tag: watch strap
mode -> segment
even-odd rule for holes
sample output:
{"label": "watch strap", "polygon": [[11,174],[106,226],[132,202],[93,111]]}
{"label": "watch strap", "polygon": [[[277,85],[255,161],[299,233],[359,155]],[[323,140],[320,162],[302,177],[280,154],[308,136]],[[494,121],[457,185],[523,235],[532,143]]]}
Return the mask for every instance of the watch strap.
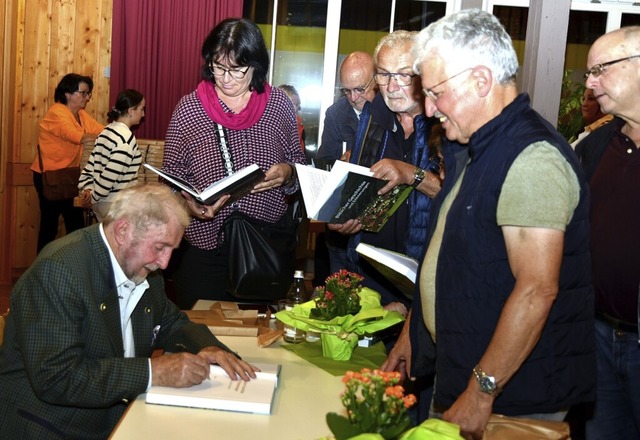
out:
{"label": "watch strap", "polygon": [[483,371],[479,365],[477,365],[473,368],[473,372],[477,381],[480,386],[481,391],[495,397],[500,394],[501,390],[497,385],[495,378],[492,376],[490,376]]}
{"label": "watch strap", "polygon": [[426,171],[418,167],[416,167],[414,171],[414,180],[411,186],[415,188],[424,180],[426,173]]}

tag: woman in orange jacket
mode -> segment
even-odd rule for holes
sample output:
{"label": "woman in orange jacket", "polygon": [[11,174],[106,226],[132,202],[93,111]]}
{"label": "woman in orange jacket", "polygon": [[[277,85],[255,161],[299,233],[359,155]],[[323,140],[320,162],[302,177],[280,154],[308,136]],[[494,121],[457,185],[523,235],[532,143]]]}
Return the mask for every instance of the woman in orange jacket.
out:
{"label": "woman in orange jacket", "polygon": [[73,206],[73,198],[59,201],[46,200],[43,193],[42,171],[40,163],[42,159],[42,167],[47,171],[79,166],[84,144],[92,145],[104,126],[91,117],[84,109],[92,96],[93,80],[89,77],[71,73],[64,76],[56,87],[54,96],[55,104],[49,109],[40,123],[39,140],[40,158],[37,153],[31,168],[33,172],[34,185],[38,194],[40,211],[40,227],[38,239],[38,252],[48,243],[54,240],[57,234],[59,217],[63,216],[66,232],[70,233],[84,226],[83,211]]}

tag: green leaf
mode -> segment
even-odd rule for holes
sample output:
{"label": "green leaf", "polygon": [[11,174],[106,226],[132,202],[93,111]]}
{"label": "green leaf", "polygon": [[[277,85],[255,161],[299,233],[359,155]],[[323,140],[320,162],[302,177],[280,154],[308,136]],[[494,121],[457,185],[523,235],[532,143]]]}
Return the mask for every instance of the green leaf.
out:
{"label": "green leaf", "polygon": [[351,424],[349,420],[345,417],[336,413],[331,412],[326,414],[326,421],[329,428],[334,435],[337,440],[346,440],[359,434],[363,432],[356,426]]}
{"label": "green leaf", "polygon": [[388,426],[383,427],[379,432],[384,438],[389,440],[397,438],[401,434],[411,426],[411,422],[409,418],[405,417],[400,423]]}

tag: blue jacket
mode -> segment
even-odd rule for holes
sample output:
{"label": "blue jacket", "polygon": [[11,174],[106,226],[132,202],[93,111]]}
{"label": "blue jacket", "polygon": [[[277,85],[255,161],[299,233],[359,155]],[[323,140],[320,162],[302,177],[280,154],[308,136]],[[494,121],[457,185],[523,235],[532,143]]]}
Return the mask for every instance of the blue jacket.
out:
{"label": "blue jacket", "polygon": [[346,150],[352,150],[354,144],[356,131],[359,120],[353,108],[346,97],[343,96],[328,108],[325,115],[324,126],[321,143],[316,154],[316,167],[324,169],[327,169],[327,165],[331,166],[335,160],[339,159],[342,154],[342,142],[346,142]]}
{"label": "blue jacket", "polygon": [[[414,133],[410,138],[410,150],[406,145],[404,133],[398,123],[394,112],[388,109],[381,95],[377,95],[372,103],[365,104],[356,133],[355,145],[352,151],[351,162],[366,166],[371,166],[383,158],[387,158],[405,161],[423,169],[428,168],[430,160],[427,140],[434,122],[433,118],[427,118],[423,115],[419,115],[414,118]],[[430,198],[418,191],[413,191],[409,199],[407,211],[396,212],[390,221],[402,222],[400,234],[395,234],[394,244],[381,242],[385,234],[389,234],[391,227],[385,226],[375,238],[368,234],[358,235],[350,244],[350,258],[353,259],[355,247],[360,240],[408,255],[418,260],[422,258],[425,247],[431,202]]]}
{"label": "blue jacket", "polygon": [[[436,348],[436,404],[445,407],[452,405],[466,387],[473,368],[484,354],[494,332],[505,302],[514,288],[515,280],[511,271],[501,228],[496,221],[497,205],[503,182],[515,158],[528,146],[537,141],[545,140],[555,146],[570,163],[580,182],[580,201],[565,232],[563,255],[558,294],[538,343],[495,401],[493,412],[512,415],[559,411],[576,403],[593,399],[595,380],[593,293],[590,278],[588,204],[588,191],[581,168],[571,148],[543,118],[530,108],[528,96],[521,95],[496,117],[473,135],[468,146],[470,159],[460,190],[449,212],[438,259],[436,290],[437,341]],[[441,201],[450,190],[453,182],[448,182],[438,196]],[[428,352],[430,341],[426,341],[427,357],[434,355]],[[418,346],[424,342],[412,340],[412,346]],[[452,158],[445,156],[448,169]]]}

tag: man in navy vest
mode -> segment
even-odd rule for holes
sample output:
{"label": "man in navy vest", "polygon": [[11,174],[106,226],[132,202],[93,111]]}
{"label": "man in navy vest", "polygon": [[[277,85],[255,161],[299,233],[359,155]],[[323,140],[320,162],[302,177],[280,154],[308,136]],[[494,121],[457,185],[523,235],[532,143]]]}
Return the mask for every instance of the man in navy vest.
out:
{"label": "man in navy vest", "polygon": [[443,18],[420,32],[414,47],[416,73],[420,73],[427,115],[439,117],[449,142],[443,148],[447,173],[431,219],[427,249],[419,277],[419,294],[414,296],[411,321],[384,367],[393,369],[405,359],[412,377],[428,373],[435,367],[435,390],[432,405],[433,414],[460,425],[465,438],[480,438],[492,413],[562,421],[570,406],[594,398],[595,362],[593,347],[593,292],[590,280],[588,205],[587,188],[580,166],[568,143],[530,106],[528,96],[517,92],[515,79],[519,64],[509,35],[494,15],[469,8]]}

